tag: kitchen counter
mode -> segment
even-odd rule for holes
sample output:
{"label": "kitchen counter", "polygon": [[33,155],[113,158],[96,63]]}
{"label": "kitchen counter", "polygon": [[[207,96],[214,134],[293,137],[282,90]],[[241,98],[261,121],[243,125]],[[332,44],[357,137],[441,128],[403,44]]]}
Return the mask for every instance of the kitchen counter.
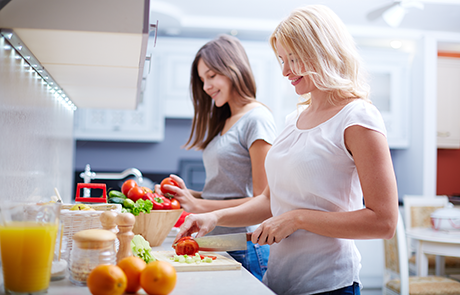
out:
{"label": "kitchen counter", "polygon": [[[174,295],[197,294],[204,295],[208,294],[212,295],[219,294],[237,294],[241,295],[245,294],[270,295],[274,294],[272,291],[242,267],[240,270],[218,271],[179,272],[177,272],[177,282],[174,290],[169,294]],[[90,295],[91,293],[87,287],[80,287],[72,284],[69,280],[67,275],[65,279],[57,281],[51,281],[48,295]],[[152,248],[153,251],[172,250],[171,246],[174,238],[168,236],[161,246]],[[1,277],[1,287],[0,294],[4,294],[3,277]],[[219,254],[230,257],[226,252],[219,252]],[[147,294],[142,289],[136,294]]]}

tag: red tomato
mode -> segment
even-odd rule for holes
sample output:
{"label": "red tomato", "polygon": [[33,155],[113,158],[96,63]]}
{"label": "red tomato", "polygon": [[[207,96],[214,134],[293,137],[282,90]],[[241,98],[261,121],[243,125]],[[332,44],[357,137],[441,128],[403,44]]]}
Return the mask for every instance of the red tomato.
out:
{"label": "red tomato", "polygon": [[137,186],[136,186],[132,188],[128,191],[127,197],[135,202],[139,199],[141,199],[146,193],[141,187]]}
{"label": "red tomato", "polygon": [[164,196],[159,195],[163,201],[163,205],[165,210],[167,210],[171,209],[171,201],[167,198]]}
{"label": "red tomato", "polygon": [[176,244],[173,245],[173,249],[174,248],[177,255],[195,255],[195,253],[197,253],[199,249],[199,245],[198,244],[192,237],[188,236],[182,238],[178,240]]}
{"label": "red tomato", "polygon": [[178,200],[174,198],[171,198],[170,203],[171,201],[171,209],[179,209],[181,208],[180,204]]}
{"label": "red tomato", "polygon": [[153,193],[153,192],[150,188],[146,187],[140,187],[147,193]]}
{"label": "red tomato", "polygon": [[163,179],[160,185],[160,189],[163,194],[164,195],[168,197],[169,194],[171,197],[175,195],[175,192],[164,187],[164,185],[169,185],[179,187],[179,184],[174,180],[170,177],[166,177],[168,178]]}
{"label": "red tomato", "polygon": [[126,180],[123,184],[121,188],[122,193],[126,196],[127,196],[130,189],[136,186],[137,186],[137,184],[135,180],[129,179],[131,180]]}

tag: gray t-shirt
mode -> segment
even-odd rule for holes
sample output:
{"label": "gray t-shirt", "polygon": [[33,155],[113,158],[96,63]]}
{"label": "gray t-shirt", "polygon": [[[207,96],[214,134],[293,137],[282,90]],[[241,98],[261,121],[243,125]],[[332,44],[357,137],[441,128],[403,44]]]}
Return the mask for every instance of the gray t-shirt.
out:
{"label": "gray t-shirt", "polygon": [[[242,116],[224,135],[218,134],[208,145],[203,152],[203,160],[206,173],[206,179],[202,194],[202,199],[219,200],[253,197],[252,170],[249,149],[256,140],[263,140],[272,145],[276,135],[276,127],[272,113],[264,106],[260,106],[251,110]],[[254,228],[236,228],[218,227],[209,234],[217,234],[252,231]]]}

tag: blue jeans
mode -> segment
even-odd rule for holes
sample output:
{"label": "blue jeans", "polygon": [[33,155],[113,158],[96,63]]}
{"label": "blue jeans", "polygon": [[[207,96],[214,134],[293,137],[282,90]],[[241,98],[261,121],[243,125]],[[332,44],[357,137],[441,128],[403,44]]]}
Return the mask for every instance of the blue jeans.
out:
{"label": "blue jeans", "polygon": [[354,282],[353,285],[332,291],[325,292],[321,293],[317,293],[313,295],[360,295],[360,288],[358,283]]}
{"label": "blue jeans", "polygon": [[233,257],[236,261],[240,262],[244,268],[245,268],[261,281],[267,269],[268,258],[269,254],[270,246],[266,245],[261,246],[257,244],[253,244],[250,240],[247,243],[247,250],[235,251],[229,251],[228,254]]}

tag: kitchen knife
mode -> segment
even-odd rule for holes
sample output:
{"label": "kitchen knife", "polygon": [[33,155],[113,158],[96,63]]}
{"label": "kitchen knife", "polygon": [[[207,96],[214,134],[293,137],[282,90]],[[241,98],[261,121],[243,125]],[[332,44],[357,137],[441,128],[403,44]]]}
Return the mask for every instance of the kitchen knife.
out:
{"label": "kitchen knife", "polygon": [[236,233],[238,234],[233,234],[215,235],[205,236],[198,238],[193,239],[198,243],[200,251],[226,251],[247,250],[247,241],[250,241],[252,233]]}

